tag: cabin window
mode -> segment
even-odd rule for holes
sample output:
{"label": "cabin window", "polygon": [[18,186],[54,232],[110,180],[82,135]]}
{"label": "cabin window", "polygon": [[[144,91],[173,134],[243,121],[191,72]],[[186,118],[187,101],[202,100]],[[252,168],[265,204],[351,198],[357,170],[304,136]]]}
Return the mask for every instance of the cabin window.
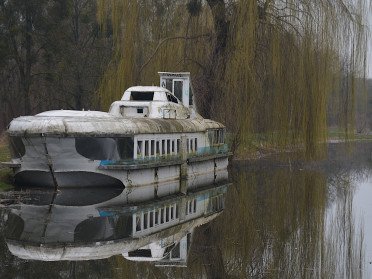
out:
{"label": "cabin window", "polygon": [[174,205],[170,206],[170,216],[171,214],[170,219],[173,220],[174,218],[174,206],[172,206]]}
{"label": "cabin window", "polygon": [[138,157],[142,157],[142,148],[143,142],[142,141],[138,141],[137,144],[137,155]]}
{"label": "cabin window", "polygon": [[[120,106],[119,111],[122,116],[126,115],[125,114],[124,112],[125,110],[125,106]],[[111,107],[110,110],[111,112]]]}
{"label": "cabin window", "polygon": [[195,138],[195,144],[194,149],[195,147],[195,152],[197,152],[198,146],[197,142],[197,138]]}
{"label": "cabin window", "polygon": [[163,140],[162,141],[162,155],[165,155],[166,154],[165,149],[166,151],[165,142],[167,141]]}
{"label": "cabin window", "polygon": [[160,213],[161,217],[160,220],[161,218],[160,223],[163,224],[164,222],[164,218],[165,212],[164,208],[161,208],[161,215]]}
{"label": "cabin window", "polygon": [[175,140],[172,140],[172,148],[171,149],[173,155],[175,152]]}
{"label": "cabin window", "polygon": [[149,226],[150,228],[154,226],[154,213],[152,210],[150,213],[150,218],[149,223],[150,221]]}
{"label": "cabin window", "polygon": [[166,209],[166,220],[164,221],[169,222],[170,214],[170,207],[167,206]]}
{"label": "cabin window", "polygon": [[167,90],[172,91],[172,86],[173,84],[172,79],[166,79],[166,87],[165,85],[166,89],[169,89]]}
{"label": "cabin window", "polygon": [[[73,235],[74,241],[79,242],[105,241],[130,237],[129,236],[133,233],[133,229],[132,216],[126,215],[120,215],[122,216],[109,217],[95,217],[89,218],[83,221],[76,226],[74,230]],[[117,227],[123,228],[119,230],[116,230]],[[107,228],[107,230],[102,230],[102,228]]]}
{"label": "cabin window", "polygon": [[155,140],[151,140],[151,156],[154,156],[155,154]]}
{"label": "cabin window", "polygon": [[134,143],[132,138],[118,138],[117,141],[117,147],[120,159],[129,159],[133,158],[133,155]]}
{"label": "cabin window", "polygon": [[143,228],[146,229],[148,228],[148,213],[144,213],[143,216]]}
{"label": "cabin window", "polygon": [[136,231],[140,231],[141,229],[141,220],[140,216],[136,215]]}
{"label": "cabin window", "polygon": [[208,133],[209,140],[211,145],[216,145],[225,143],[224,142],[224,130],[222,129],[216,129],[212,130],[209,130]]}
{"label": "cabin window", "polygon": [[10,144],[11,154],[13,158],[20,158],[24,156],[26,151],[25,152],[25,147],[24,145],[21,137],[11,137],[9,138]]}
{"label": "cabin window", "polygon": [[220,130],[220,143],[224,143],[224,130]]}
{"label": "cabin window", "polygon": [[156,210],[155,213],[155,217],[154,224],[157,225],[159,224],[159,210]]}
{"label": "cabin window", "polygon": [[171,142],[170,140],[167,140],[167,155],[169,155],[170,154]]}
{"label": "cabin window", "polygon": [[220,210],[224,208],[224,202],[223,195],[219,195],[217,196],[211,197],[208,204],[207,212],[215,212]]}
{"label": "cabin window", "polygon": [[149,142],[147,139],[145,142],[145,156],[149,156]]}
{"label": "cabin window", "polygon": [[84,138],[75,138],[75,147],[78,153],[83,156],[89,159],[94,160],[112,160],[119,159],[119,155],[117,149],[117,144],[115,138],[99,138],[88,137]]}
{"label": "cabin window", "polygon": [[193,144],[193,141],[195,140],[191,139],[190,142],[190,151],[193,152],[194,151],[193,146],[194,148]]}
{"label": "cabin window", "polygon": [[191,140],[187,139],[187,153],[191,152],[190,151],[190,141]]}
{"label": "cabin window", "polygon": [[156,141],[156,154],[159,155],[160,155],[160,142],[158,141]]}
{"label": "cabin window", "polygon": [[192,200],[187,201],[185,211],[186,211],[186,215],[187,215],[191,214],[196,213],[196,199],[192,199]]}
{"label": "cabin window", "polygon": [[132,91],[131,94],[130,100],[137,101],[152,101],[154,96],[154,92],[146,92],[136,91]]}
{"label": "cabin window", "polygon": [[167,98],[169,102],[177,103],[178,105],[178,99],[172,95],[171,94],[167,94]]}
{"label": "cabin window", "polygon": [[177,243],[173,249],[172,248],[170,258],[173,259],[180,259],[180,243]]}
{"label": "cabin window", "polygon": [[181,80],[174,80],[173,83],[174,83],[173,88],[174,86],[173,91],[174,95],[179,99],[182,100],[183,88],[183,81]]}
{"label": "cabin window", "polygon": [[139,250],[130,251],[128,252],[128,256],[131,257],[142,257],[151,258],[152,256],[151,250],[149,249],[137,249]]}
{"label": "cabin window", "polygon": [[82,138],[75,138],[75,148],[78,153],[86,158],[93,160],[110,160],[129,159],[133,158],[134,144],[133,139],[129,137],[119,138],[101,138],[86,137]]}
{"label": "cabin window", "polygon": [[180,151],[180,139],[177,139],[177,152],[179,155]]}
{"label": "cabin window", "polygon": [[143,112],[143,108],[137,108],[137,113],[142,114]]}

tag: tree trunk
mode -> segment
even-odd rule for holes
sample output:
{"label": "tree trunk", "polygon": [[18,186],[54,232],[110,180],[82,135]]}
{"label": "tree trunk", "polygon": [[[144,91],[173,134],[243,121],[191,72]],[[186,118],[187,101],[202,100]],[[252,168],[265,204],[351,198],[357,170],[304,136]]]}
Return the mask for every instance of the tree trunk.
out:
{"label": "tree trunk", "polygon": [[200,108],[202,113],[205,117],[210,118],[213,114],[213,107],[221,90],[219,80],[224,76],[226,68],[226,61],[227,57],[226,52],[228,35],[229,27],[229,22],[227,19],[226,10],[226,6],[224,0],[206,0],[211,10],[214,22],[215,39],[214,46],[209,62],[209,64],[206,68],[204,75],[207,86],[206,89],[209,92],[206,92],[206,96],[208,96],[208,102],[204,102],[204,107]]}
{"label": "tree trunk", "polygon": [[32,58],[32,48],[33,44],[32,37],[32,17],[31,4],[28,2],[26,2],[25,7],[25,19],[26,21],[25,32],[26,30],[25,39],[26,56],[25,59],[24,79],[22,82],[24,93],[25,101],[24,106],[26,116],[27,115],[31,113],[30,89],[31,84],[31,80]]}

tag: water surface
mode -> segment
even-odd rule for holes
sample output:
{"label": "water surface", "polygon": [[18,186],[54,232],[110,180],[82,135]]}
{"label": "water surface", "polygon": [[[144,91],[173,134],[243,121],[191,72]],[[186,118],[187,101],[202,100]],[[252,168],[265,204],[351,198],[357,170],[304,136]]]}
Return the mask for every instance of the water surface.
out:
{"label": "water surface", "polygon": [[[10,204],[25,203],[30,205],[36,196],[27,194],[16,199],[3,196],[1,212],[0,263],[0,278],[207,278],[371,278],[372,268],[372,143],[359,143],[354,145],[333,144],[329,146],[328,159],[311,162],[304,161],[294,154],[285,154],[269,157],[253,162],[233,162],[230,172],[231,185],[224,194],[224,209],[215,217],[196,227],[191,238],[186,267],[158,266],[150,262],[128,261],[121,255],[112,256],[106,259],[79,261],[59,261],[51,262],[19,259],[10,253],[6,244],[7,234],[8,211]],[[62,207],[70,200],[75,201],[74,206],[83,206],[87,204],[73,195],[66,195],[57,199]],[[46,194],[39,202],[48,209],[50,196]],[[101,202],[105,196],[102,192],[97,196],[92,194],[95,198],[95,202]],[[115,233],[123,235],[126,226],[121,226]],[[50,218],[50,214],[45,214],[44,218]],[[16,235],[17,229],[9,233]],[[54,235],[58,236],[58,231],[53,231]]]}

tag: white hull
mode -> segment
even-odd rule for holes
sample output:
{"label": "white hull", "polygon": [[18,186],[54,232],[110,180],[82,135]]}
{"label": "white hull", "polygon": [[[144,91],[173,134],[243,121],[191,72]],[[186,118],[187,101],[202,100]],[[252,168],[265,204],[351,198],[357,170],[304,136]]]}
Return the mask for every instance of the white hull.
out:
{"label": "white hull", "polygon": [[[102,161],[98,160],[91,160],[82,156],[76,151],[74,138],[41,137],[39,138],[22,138],[25,145],[25,153],[22,158],[13,160],[14,163],[19,163],[20,167],[15,169],[15,183],[21,186],[56,187],[115,186],[129,188],[141,186],[151,186],[158,195],[168,194],[179,192],[180,188],[159,189],[156,185],[167,183],[171,184],[176,181],[185,180],[193,181],[200,180],[210,184],[215,180],[221,178],[225,175],[228,163],[228,154],[220,154],[213,156],[196,156],[182,161],[180,157],[172,156],[151,161],[135,160],[121,165],[111,166],[102,165]],[[182,167],[187,170],[181,171]]]}

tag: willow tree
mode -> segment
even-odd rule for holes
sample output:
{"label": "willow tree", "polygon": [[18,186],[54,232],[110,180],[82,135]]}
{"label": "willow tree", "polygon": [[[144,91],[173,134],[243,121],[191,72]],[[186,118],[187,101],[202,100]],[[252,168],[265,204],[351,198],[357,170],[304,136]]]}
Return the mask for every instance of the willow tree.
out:
{"label": "willow tree", "polygon": [[349,131],[353,130],[353,112],[356,77],[363,77],[365,73],[366,39],[365,20],[367,8],[364,1],[342,0],[331,1],[321,0],[259,0],[255,1],[231,0],[196,0],[182,1],[160,0],[156,1],[142,0],[127,0],[109,1],[99,0],[98,15],[102,29],[109,27],[113,29],[115,53],[113,60],[102,82],[97,99],[100,105],[106,108],[115,99],[119,98],[126,87],[137,84],[158,84],[157,71],[191,71],[198,109],[201,114],[224,122],[233,136],[233,142],[243,148],[249,147],[260,135],[268,143],[283,146],[305,144],[308,156],[317,155],[317,142],[325,140],[327,128],[327,105],[332,96],[342,96],[342,109],[346,111],[342,116],[344,125]]}

